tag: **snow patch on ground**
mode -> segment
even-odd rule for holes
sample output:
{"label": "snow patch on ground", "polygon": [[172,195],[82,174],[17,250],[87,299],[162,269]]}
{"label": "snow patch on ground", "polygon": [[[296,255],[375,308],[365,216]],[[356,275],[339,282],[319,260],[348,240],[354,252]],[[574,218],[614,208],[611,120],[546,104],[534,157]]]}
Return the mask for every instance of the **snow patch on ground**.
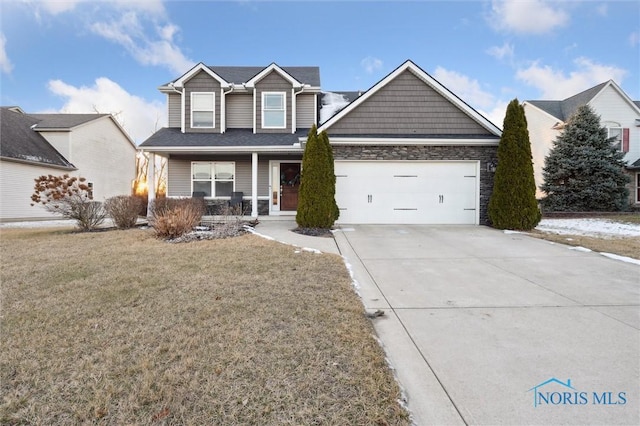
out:
{"label": "snow patch on ground", "polygon": [[606,257],[617,260],[638,265],[640,266],[640,260],[614,254],[610,253],[602,252],[600,252],[600,254]]}
{"label": "snow patch on ground", "polygon": [[570,234],[597,237],[609,236],[612,237],[640,237],[640,224],[620,223],[605,219],[583,218],[585,219],[545,219],[541,220],[536,229],[540,231],[564,235]]}

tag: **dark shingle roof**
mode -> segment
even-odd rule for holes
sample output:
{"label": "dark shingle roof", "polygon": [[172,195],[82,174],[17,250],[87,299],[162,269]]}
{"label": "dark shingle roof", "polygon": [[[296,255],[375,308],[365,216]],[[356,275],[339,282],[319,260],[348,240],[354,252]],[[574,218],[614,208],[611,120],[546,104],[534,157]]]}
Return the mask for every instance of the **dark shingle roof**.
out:
{"label": "dark shingle roof", "polygon": [[584,91],[563,100],[529,100],[527,102],[537,107],[562,121],[567,121],[576,111],[579,107],[588,104],[602,89],[608,82],[604,82]]}
{"label": "dark shingle roof", "polygon": [[2,106],[0,114],[0,156],[2,157],[25,161],[40,163],[44,165],[50,165],[74,168],[57,150],[50,145],[42,135],[32,129],[32,126],[40,124],[41,120],[31,115],[21,113]]}
{"label": "dark shingle roof", "polygon": [[66,114],[62,113],[58,114],[31,114],[29,115],[39,120],[37,127],[43,129],[70,129],[77,126],[108,115],[110,114]]}
{"label": "dark shingle roof", "polygon": [[[238,84],[245,83],[267,67],[245,66],[209,66],[209,68],[226,81],[230,83],[234,83]],[[296,66],[292,67],[279,67],[301,83],[310,85],[316,87],[320,87],[320,74],[319,67],[305,67]]]}
{"label": "dark shingle roof", "polygon": [[229,129],[224,134],[216,133],[182,133],[180,129],[176,128],[162,128],[151,136],[140,145],[141,148],[150,147],[243,147],[266,146],[292,146],[299,142],[299,138],[305,136],[309,130],[299,130],[296,134],[286,133],[256,133],[255,135],[251,129]]}

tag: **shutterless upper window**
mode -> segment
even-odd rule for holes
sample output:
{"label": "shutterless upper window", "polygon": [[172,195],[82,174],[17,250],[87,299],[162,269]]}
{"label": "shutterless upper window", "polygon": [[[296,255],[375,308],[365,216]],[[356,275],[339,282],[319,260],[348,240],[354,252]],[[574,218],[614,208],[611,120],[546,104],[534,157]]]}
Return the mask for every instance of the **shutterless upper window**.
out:
{"label": "shutterless upper window", "polygon": [[191,128],[211,128],[215,127],[215,93],[201,92],[193,92],[191,95]]}
{"label": "shutterless upper window", "polygon": [[262,96],[262,128],[286,128],[286,97],[284,92],[264,92]]}

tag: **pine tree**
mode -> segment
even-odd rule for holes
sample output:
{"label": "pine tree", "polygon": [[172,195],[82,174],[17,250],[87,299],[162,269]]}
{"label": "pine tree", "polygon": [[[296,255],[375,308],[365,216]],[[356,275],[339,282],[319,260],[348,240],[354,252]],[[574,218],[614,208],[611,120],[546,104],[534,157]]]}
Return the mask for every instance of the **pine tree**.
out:
{"label": "pine tree", "polygon": [[576,112],[569,120],[563,131],[555,140],[553,146],[545,160],[543,171],[544,182],[540,189],[547,194],[542,201],[543,207],[549,211],[615,211],[624,210],[628,205],[628,191],[626,187],[629,178],[624,171],[624,153],[618,150],[607,137],[606,127],[601,127],[600,118],[588,105],[578,107]]}
{"label": "pine tree", "polygon": [[488,213],[492,226],[499,229],[531,230],[540,222],[541,215],[535,196],[536,191],[533,170],[531,148],[524,109],[516,98],[508,105],[503,125],[503,131],[497,151],[498,163],[494,179],[494,185],[488,208]]}
{"label": "pine tree", "polygon": [[325,131],[318,135],[316,125],[309,131],[303,159],[296,220],[299,227],[304,228],[313,228],[330,229],[333,225],[339,214],[335,198],[335,186],[336,180],[334,172],[333,156],[328,136]]}

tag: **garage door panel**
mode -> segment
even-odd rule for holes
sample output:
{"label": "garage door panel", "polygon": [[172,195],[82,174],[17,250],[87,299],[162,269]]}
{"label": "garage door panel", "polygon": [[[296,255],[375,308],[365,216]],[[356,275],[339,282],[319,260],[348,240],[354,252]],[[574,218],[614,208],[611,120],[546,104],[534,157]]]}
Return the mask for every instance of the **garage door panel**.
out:
{"label": "garage door panel", "polygon": [[335,162],[336,180],[336,201],[342,212],[338,223],[441,224],[477,224],[477,162],[402,162],[373,161],[369,162]]}

